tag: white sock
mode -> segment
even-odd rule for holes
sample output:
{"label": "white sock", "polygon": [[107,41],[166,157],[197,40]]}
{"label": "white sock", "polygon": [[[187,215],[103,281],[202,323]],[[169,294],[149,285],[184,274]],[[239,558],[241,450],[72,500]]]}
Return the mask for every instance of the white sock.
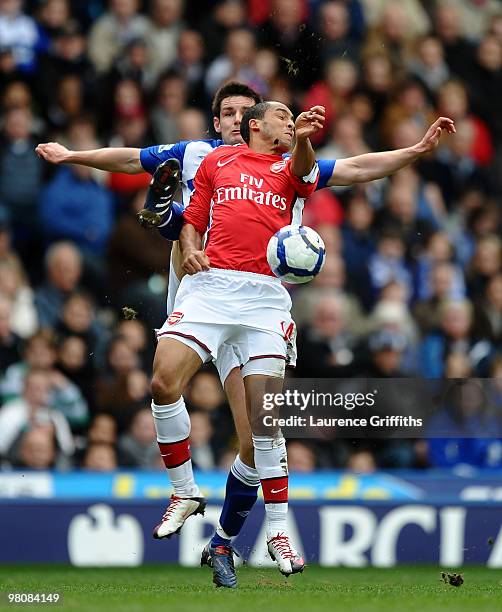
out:
{"label": "white sock", "polygon": [[287,529],[287,523],[288,503],[280,503],[276,504],[272,503],[268,503],[265,505],[267,526],[267,540],[269,540],[280,533],[286,533]]}
{"label": "white sock", "polygon": [[218,524],[215,530],[216,534],[222,538],[229,540],[231,540],[235,537],[234,536],[228,535],[223,529],[219,523]]}
{"label": "white sock", "polygon": [[151,407],[160,451],[175,493],[178,497],[200,497],[200,491],[194,480],[192,464],[189,447],[190,421],[183,397],[180,397],[179,401],[165,405],[158,405],[152,401]]}
{"label": "white sock", "polygon": [[261,482],[265,504],[267,527],[267,540],[279,533],[286,532],[287,524],[288,500],[288,475],[286,446],[284,438],[281,434],[275,437],[265,436],[253,436],[254,456],[256,468]]}
{"label": "white sock", "polygon": [[237,455],[230,469],[233,475],[244,484],[251,486],[260,486],[260,480],[257,469],[249,466],[244,463],[241,459],[239,455]]}

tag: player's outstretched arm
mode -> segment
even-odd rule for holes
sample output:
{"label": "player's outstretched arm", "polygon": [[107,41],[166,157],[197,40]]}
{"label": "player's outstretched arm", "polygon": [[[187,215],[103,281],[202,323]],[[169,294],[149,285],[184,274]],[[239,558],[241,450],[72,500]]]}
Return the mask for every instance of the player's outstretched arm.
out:
{"label": "player's outstretched arm", "polygon": [[295,122],[295,134],[296,140],[291,159],[291,170],[294,175],[300,177],[308,176],[316,162],[315,154],[309,138],[323,128],[325,117],[325,109],[321,106],[314,106],[308,111],[300,113]]}
{"label": "player's outstretched arm", "polygon": [[452,119],[440,116],[429,128],[421,141],[411,147],[390,151],[370,153],[336,161],[332,175],[327,184],[328,186],[345,185],[351,185],[355,183],[362,183],[386,177],[414,162],[422,156],[432,151],[438,146],[443,129],[450,134],[454,134],[456,130]]}
{"label": "player's outstretched arm", "polygon": [[192,275],[202,271],[209,270],[209,259],[203,250],[202,241],[202,236],[196,228],[191,223],[185,223],[181,231],[179,241],[182,257],[182,268],[187,274]]}
{"label": "player's outstretched arm", "polygon": [[56,142],[40,143],[35,149],[37,154],[46,161],[56,164],[77,164],[86,166],[109,172],[120,172],[130,174],[135,174],[145,172],[140,161],[140,148],[103,148],[94,150],[80,151],[73,151]]}

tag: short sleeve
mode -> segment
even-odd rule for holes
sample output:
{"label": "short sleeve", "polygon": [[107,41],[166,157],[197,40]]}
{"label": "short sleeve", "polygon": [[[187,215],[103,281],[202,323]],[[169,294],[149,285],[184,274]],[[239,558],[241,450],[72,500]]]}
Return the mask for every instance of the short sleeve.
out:
{"label": "short sleeve", "polygon": [[209,224],[211,203],[213,195],[213,183],[212,179],[214,172],[211,171],[211,154],[208,157],[203,160],[194,178],[194,189],[191,196],[189,205],[185,210],[183,216],[185,222],[193,225],[200,234],[205,234]]}
{"label": "short sleeve", "polygon": [[336,160],[317,160],[319,168],[319,178],[316,189],[318,190],[327,187],[333,173],[336,164]]}
{"label": "short sleeve", "polygon": [[308,175],[301,178],[295,175],[291,171],[291,158],[289,158],[287,163],[288,173],[291,181],[298,196],[304,198],[310,196],[316,189],[319,178],[319,167],[316,161],[311,171]]}
{"label": "short sleeve", "polygon": [[140,158],[141,164],[145,171],[153,174],[160,163],[168,159],[177,159],[183,168],[183,160],[187,144],[191,141],[182,141],[174,144],[158,145],[146,148],[140,150]]}

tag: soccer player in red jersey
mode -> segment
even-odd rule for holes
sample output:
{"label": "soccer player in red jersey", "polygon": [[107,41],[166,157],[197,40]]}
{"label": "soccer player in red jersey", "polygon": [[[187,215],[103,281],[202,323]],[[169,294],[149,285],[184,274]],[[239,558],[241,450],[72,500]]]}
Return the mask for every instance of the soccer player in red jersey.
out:
{"label": "soccer player in red jersey", "polygon": [[[238,369],[232,370],[234,358],[228,360],[228,355],[233,354],[233,350],[221,351],[218,362],[222,363],[219,372],[230,400],[241,449],[227,481],[227,500],[223,508],[221,522],[232,536],[238,533],[255,498],[258,481],[255,469],[251,467],[253,458],[250,433],[243,400],[242,379]],[[440,117],[429,129],[422,140],[414,146],[403,149],[366,154],[351,158],[331,162],[331,168],[328,180],[321,178],[318,184],[343,185],[366,182],[387,176],[411,163],[437,147],[442,130],[453,133],[455,127],[449,118]],[[145,164],[143,157],[151,149],[106,148],[93,151],[70,151],[56,142],[38,145],[37,153],[51,163],[76,163],[115,172],[135,173],[154,170],[153,157],[159,156],[159,162],[174,155],[173,151],[190,143],[152,147],[152,163]],[[240,142],[240,136],[238,130],[243,111],[257,100],[253,91],[237,83],[230,83],[222,88],[215,98],[213,109],[215,129],[222,132],[223,142]],[[174,496],[162,521],[155,531],[156,537],[168,537],[179,530],[188,516],[202,509],[204,500],[196,497],[199,493],[197,487],[187,485],[179,497]],[[170,475],[186,469],[178,470],[175,461],[181,457],[161,451]],[[181,450],[187,466],[191,466],[190,455],[181,444]],[[189,428],[188,416],[184,415],[185,424],[180,431],[188,436]],[[224,529],[219,525],[212,541],[217,541]],[[167,417],[161,410],[155,417],[156,422],[160,422]],[[184,169],[183,180],[191,188]],[[201,156],[197,150],[197,164],[200,164]],[[300,213],[301,203],[297,203],[296,212]],[[237,470],[237,478],[232,470]],[[267,202],[265,193],[265,207]]]}
{"label": "soccer player in red jersey", "polygon": [[[277,230],[293,221],[300,222],[303,200],[315,190],[319,169],[308,137],[323,126],[325,109],[317,107],[299,116],[295,123],[290,110],[279,102],[265,102],[246,110],[241,125],[241,133],[246,144],[220,147],[205,157],[195,177],[195,187],[180,238],[183,255],[183,266],[188,275],[184,277],[177,294],[173,313],[159,331],[152,386],[154,401],[160,412],[173,415],[165,420],[165,439],[171,436],[172,442],[164,445],[163,453],[176,455],[179,473],[173,481],[176,491],[177,481],[193,479],[189,462],[183,460],[188,454],[188,440],[174,438],[185,405],[181,393],[189,380],[204,362],[216,358],[222,345],[231,343],[241,363],[253,436],[254,458],[263,491],[266,508],[268,549],[285,575],[302,571],[305,563],[292,546],[287,533],[288,472],[285,441],[279,428],[268,430],[260,425],[263,392],[281,392],[284,374],[289,330],[292,322],[290,312],[291,302],[288,292],[271,272],[266,259],[266,247],[270,238]],[[224,570],[234,575],[227,585],[222,575],[215,576],[223,586],[236,586],[229,547],[213,546],[207,553],[215,569],[224,559],[228,562]],[[290,150],[296,131],[296,142],[290,159],[283,159],[282,154]],[[204,250],[202,240],[208,226],[209,231]]]}

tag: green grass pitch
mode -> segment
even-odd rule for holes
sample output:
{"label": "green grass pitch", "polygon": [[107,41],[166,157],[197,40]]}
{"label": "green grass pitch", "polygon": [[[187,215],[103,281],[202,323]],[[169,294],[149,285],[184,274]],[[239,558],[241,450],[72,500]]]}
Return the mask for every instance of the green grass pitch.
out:
{"label": "green grass pitch", "polygon": [[[330,611],[369,612],[495,611],[502,610],[502,572],[478,567],[467,567],[463,572],[465,583],[458,588],[441,583],[439,568],[428,566],[409,566],[390,569],[359,569],[307,567],[304,574],[285,578],[273,569],[240,568],[238,572],[239,586],[236,590],[216,589],[211,583],[211,571],[207,568],[182,568],[172,565],[157,565],[131,569],[81,569],[63,566],[38,565],[34,566],[0,566],[0,589],[3,593],[0,602],[0,610],[29,609],[76,610],[94,612],[117,610],[121,612],[163,611],[184,612],[211,612],[215,611],[262,612]],[[63,598],[62,604],[8,604],[5,592],[60,592]]]}

